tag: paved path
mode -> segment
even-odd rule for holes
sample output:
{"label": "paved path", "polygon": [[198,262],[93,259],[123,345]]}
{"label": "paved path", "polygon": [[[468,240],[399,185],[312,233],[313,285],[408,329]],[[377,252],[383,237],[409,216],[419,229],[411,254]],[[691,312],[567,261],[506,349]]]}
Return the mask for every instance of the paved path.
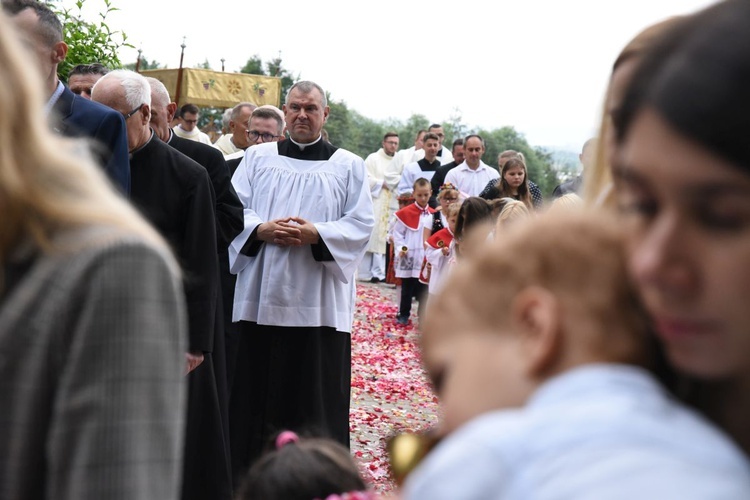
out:
{"label": "paved path", "polygon": [[[363,283],[357,285],[357,305],[352,334],[352,393],[350,417],[351,447],[361,466],[365,478],[370,481],[377,492],[382,494],[392,491],[394,486],[390,478],[385,450],[385,442],[388,437],[401,432],[425,430],[437,423],[437,404],[421,365],[418,349],[418,332],[411,323],[406,327],[396,324],[396,290],[392,285]],[[416,312],[416,303],[412,311]]]}

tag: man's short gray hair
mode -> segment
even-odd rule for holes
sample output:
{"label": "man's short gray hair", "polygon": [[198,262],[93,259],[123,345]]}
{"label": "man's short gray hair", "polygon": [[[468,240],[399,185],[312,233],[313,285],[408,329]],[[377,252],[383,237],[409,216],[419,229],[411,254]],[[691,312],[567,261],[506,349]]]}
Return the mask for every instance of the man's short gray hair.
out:
{"label": "man's short gray hair", "polygon": [[[251,112],[257,108],[257,105],[249,102],[241,102],[233,107],[231,111],[231,120],[236,121],[239,117],[242,112],[243,108],[249,107]],[[228,122],[227,125],[228,128]]]}
{"label": "man's short gray hair", "polygon": [[151,89],[152,97],[154,94],[158,96],[160,105],[166,105],[171,102],[171,98],[167,89],[165,85],[159,80],[155,78],[151,77],[145,77]]}
{"label": "man's short gray hair", "polygon": [[328,106],[326,94],[322,87],[316,83],[311,81],[301,81],[292,85],[288,91],[285,97],[285,103],[289,103],[289,97],[291,92],[296,89],[303,94],[307,94],[311,92],[315,89],[319,91],[322,97],[321,102],[322,106],[324,107]]}
{"label": "man's short gray hair", "polygon": [[228,108],[223,112],[222,117],[222,127],[225,131],[229,129],[229,124],[233,110],[233,108]]}
{"label": "man's short gray hair", "polygon": [[105,75],[95,84],[94,89],[103,81],[115,79],[119,81],[124,91],[126,102],[130,108],[135,108],[143,104],[151,105],[151,88],[149,84],[143,76],[133,71],[127,70],[120,69],[112,71]]}

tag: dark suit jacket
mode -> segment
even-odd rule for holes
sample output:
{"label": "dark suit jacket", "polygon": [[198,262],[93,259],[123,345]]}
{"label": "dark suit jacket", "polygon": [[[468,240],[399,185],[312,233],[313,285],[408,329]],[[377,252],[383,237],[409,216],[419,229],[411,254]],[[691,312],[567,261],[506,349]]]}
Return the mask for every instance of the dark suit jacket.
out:
{"label": "dark suit jacket", "polygon": [[130,174],[126,126],[122,114],[108,107],[81,97],[73,93],[67,86],[53,108],[53,128],[64,136],[73,137],[84,137],[93,139],[91,146],[94,157],[104,169],[114,184],[125,194],[130,193]]}
{"label": "dark suit jacket", "polygon": [[448,172],[457,166],[457,163],[454,161],[448,163],[444,165],[439,166],[436,170],[431,180],[433,195],[437,196],[441,186],[444,184],[445,178]]}

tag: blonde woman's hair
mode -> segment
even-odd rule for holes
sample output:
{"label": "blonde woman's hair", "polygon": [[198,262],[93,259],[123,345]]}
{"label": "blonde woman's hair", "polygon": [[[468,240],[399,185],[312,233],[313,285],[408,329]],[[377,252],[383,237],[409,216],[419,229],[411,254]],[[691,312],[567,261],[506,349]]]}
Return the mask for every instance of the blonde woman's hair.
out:
{"label": "blonde woman's hair", "polygon": [[626,61],[640,58],[654,42],[679,23],[684,17],[675,16],[667,19],[646,28],[637,34],[622,50],[613,64],[610,82],[605,94],[598,136],[599,140],[596,146],[594,164],[585,174],[583,186],[583,198],[585,206],[594,206],[614,210],[615,205],[612,174],[609,162],[609,142],[614,132],[608,104],[611,97],[611,78],[615,71]]}
{"label": "blonde woman's hair", "polygon": [[81,142],[63,138],[49,130],[42,106],[45,100],[39,74],[29,62],[34,59],[20,43],[16,31],[6,15],[0,12],[0,74],[3,84],[0,88],[0,188],[0,212],[2,219],[0,234],[0,262],[7,261],[9,255],[22,241],[29,239],[44,252],[54,251],[53,234],[60,229],[95,224],[107,225],[141,237],[166,249],[161,238],[114,189]]}

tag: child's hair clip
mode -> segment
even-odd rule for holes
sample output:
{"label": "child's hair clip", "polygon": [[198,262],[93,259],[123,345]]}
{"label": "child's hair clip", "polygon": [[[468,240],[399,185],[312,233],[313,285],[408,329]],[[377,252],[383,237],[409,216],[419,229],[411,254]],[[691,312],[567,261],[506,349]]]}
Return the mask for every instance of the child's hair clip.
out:
{"label": "child's hair clip", "polygon": [[292,431],[287,431],[282,432],[276,437],[275,444],[277,450],[278,450],[289,444],[295,443],[299,442],[299,438],[297,434]]}

